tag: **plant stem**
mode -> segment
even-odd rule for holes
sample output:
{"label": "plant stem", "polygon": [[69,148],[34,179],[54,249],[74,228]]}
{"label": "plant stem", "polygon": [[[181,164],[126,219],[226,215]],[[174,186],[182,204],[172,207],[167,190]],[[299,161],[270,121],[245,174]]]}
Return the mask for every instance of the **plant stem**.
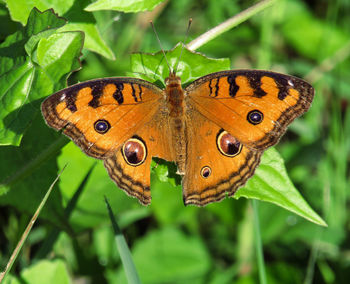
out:
{"label": "plant stem", "polygon": [[27,226],[10,258],[8,262],[4,272],[0,273],[0,283],[2,282],[8,273],[11,269],[19,253],[31,230],[41,211],[51,193],[54,186],[60,177],[66,166],[67,165],[65,165],[55,179],[47,191],[45,195],[37,208],[37,209]]}
{"label": "plant stem", "polygon": [[276,0],[263,0],[243,11],[232,17],[215,27],[198,37],[192,41],[188,45],[187,43],[187,48],[191,50],[195,50],[202,46],[208,42],[234,27],[245,21],[249,18],[253,16],[263,10],[271,6]]}
{"label": "plant stem", "polygon": [[265,284],[267,283],[266,276],[265,265],[264,261],[262,245],[260,231],[259,217],[258,210],[258,201],[254,200],[252,200],[252,204],[254,215],[254,237],[256,249],[257,260],[258,264],[259,276],[259,283],[261,284]]}

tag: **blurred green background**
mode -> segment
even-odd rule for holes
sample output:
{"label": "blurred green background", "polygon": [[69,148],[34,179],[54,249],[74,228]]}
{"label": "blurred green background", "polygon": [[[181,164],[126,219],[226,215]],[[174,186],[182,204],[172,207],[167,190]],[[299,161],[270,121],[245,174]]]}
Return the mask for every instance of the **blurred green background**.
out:
{"label": "blurred green background", "polygon": [[[142,283],[259,283],[257,258],[254,239],[254,215],[251,199],[229,199],[201,208],[183,206],[181,186],[174,186],[174,178],[167,178],[168,168],[162,163],[151,175],[152,204],[146,208],[116,188],[100,162],[86,156],[68,139],[45,126],[39,111],[40,104],[43,98],[65,86],[66,76],[70,70],[78,68],[77,51],[69,53],[72,58],[70,69],[34,68],[44,65],[39,51],[32,42],[25,45],[25,52],[6,49],[7,36],[22,30],[34,5],[42,11],[52,7],[58,15],[69,20],[59,31],[84,30],[85,42],[81,58],[81,69],[69,77],[68,84],[101,77],[131,75],[130,57],[133,52],[158,52],[159,47],[148,21],[153,20],[164,48],[168,50],[184,39],[189,18],[193,19],[188,42],[257,2],[253,1],[217,0],[184,0],[148,1],[156,7],[150,12],[122,12],[109,9],[91,12],[84,10],[91,2],[86,0],[44,1],[0,1],[1,76],[3,80],[11,81],[11,70],[19,64],[25,64],[28,53],[32,59],[33,78],[56,77],[58,83],[36,86],[29,106],[14,119],[16,133],[0,147],[0,269],[4,269],[15,246],[41,199],[61,168],[68,162],[67,167],[22,250],[12,270],[12,280],[25,283],[127,283],[103,198],[105,194],[109,200],[129,246]],[[348,211],[350,128],[349,100],[350,96],[350,2],[346,0],[325,1],[278,0],[270,7],[197,49],[210,58],[230,58],[232,69],[251,68],[266,69],[298,76],[305,79],[315,87],[316,95],[310,111],[291,125],[287,133],[276,147],[284,159],[288,173],[296,187],[311,206],[328,224],[327,228],[318,226],[292,213],[272,204],[259,201],[257,209],[268,283],[347,283],[350,276],[349,224]],[[32,31],[28,29],[15,39],[22,48]],[[74,46],[79,50],[80,34],[66,32]],[[4,111],[15,104],[2,95],[0,108]],[[168,175],[173,176],[176,171],[170,166]],[[135,9],[143,10],[139,2]],[[6,115],[3,126],[10,116]]]}

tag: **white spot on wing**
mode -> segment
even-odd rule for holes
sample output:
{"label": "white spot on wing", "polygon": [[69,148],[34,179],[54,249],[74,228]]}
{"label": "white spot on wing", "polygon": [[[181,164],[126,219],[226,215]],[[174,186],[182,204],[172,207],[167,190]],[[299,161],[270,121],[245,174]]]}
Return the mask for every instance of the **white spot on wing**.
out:
{"label": "white spot on wing", "polygon": [[66,95],[67,94],[63,93],[60,98],[60,102],[61,101],[65,100],[66,96]]}
{"label": "white spot on wing", "polygon": [[288,84],[293,87],[294,87],[294,84],[292,80],[288,80]]}

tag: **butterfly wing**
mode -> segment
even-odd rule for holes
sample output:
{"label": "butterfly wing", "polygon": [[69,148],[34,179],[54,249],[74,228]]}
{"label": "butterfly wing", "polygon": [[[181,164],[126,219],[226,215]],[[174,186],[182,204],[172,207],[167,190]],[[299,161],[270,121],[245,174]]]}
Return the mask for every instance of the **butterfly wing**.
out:
{"label": "butterfly wing", "polygon": [[[48,125],[55,129],[60,130],[77,144],[87,155],[104,160],[105,165],[112,179],[129,194],[137,197],[142,203],[146,204],[150,202],[150,163],[153,155],[168,160],[173,160],[173,154],[168,142],[169,132],[166,113],[162,110],[165,102],[163,91],[156,86],[143,80],[132,78],[104,78],[74,85],[58,92],[47,98],[42,104],[42,113]],[[130,139],[129,148],[122,147]],[[143,159],[141,163],[136,159]],[[158,127],[162,132],[156,131]],[[151,122],[156,119],[156,123]]]}
{"label": "butterfly wing", "polygon": [[185,174],[183,180],[183,196],[185,204],[192,204],[202,206],[209,203],[219,201],[226,197],[226,193],[230,196],[234,194],[239,187],[245,184],[246,180],[253,175],[256,167],[259,164],[262,151],[252,149],[241,144],[237,144],[228,151],[224,143],[217,142],[227,140],[228,135],[220,126],[209,120],[196,110],[192,109],[187,120],[187,132],[188,142],[187,159],[185,169]]}
{"label": "butterfly wing", "polygon": [[289,124],[297,117],[309,109],[314,93],[313,88],[303,80],[294,77],[266,71],[234,70],[214,73],[196,80],[185,89],[187,108],[187,129],[188,145],[186,169],[183,184],[184,204],[204,205],[208,203],[221,200],[226,194],[230,196],[252,176],[264,150],[278,142]]}
{"label": "butterfly wing", "polygon": [[174,150],[169,146],[171,145],[169,141],[171,134],[169,127],[168,118],[162,111],[158,111],[152,118],[152,119],[137,131],[130,140],[137,145],[144,145],[144,158],[142,163],[131,164],[125,157],[123,148],[117,151],[110,157],[104,160],[104,164],[110,176],[117,184],[120,188],[126,191],[126,193],[139,199],[140,203],[146,205],[151,202],[150,181],[150,169],[152,157],[158,157],[170,161],[175,161],[175,155]]}
{"label": "butterfly wing", "polygon": [[185,89],[189,103],[193,106],[208,119],[216,123],[236,137],[240,142],[249,147],[257,149],[265,149],[277,143],[280,138],[286,130],[287,126],[296,118],[308,110],[312,101],[314,94],[314,90],[311,85],[301,79],[295,77],[267,71],[249,70],[233,70],[214,73],[203,77],[195,81]]}

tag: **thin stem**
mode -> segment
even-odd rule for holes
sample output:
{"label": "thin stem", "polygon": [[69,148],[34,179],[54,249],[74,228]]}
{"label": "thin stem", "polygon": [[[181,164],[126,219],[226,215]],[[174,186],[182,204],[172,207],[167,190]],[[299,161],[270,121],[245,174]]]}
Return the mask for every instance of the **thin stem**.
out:
{"label": "thin stem", "polygon": [[256,200],[252,200],[252,204],[254,215],[254,237],[256,249],[257,260],[258,264],[259,276],[259,283],[261,284],[265,284],[267,283],[266,276],[265,265],[264,261],[262,244],[261,240],[260,229],[259,219],[258,208],[258,201]]}
{"label": "thin stem", "polygon": [[[317,242],[313,244],[308,262],[305,279],[304,280],[304,284],[312,284],[313,282],[314,273],[316,260],[317,260],[319,248],[319,243],[317,240]],[[320,230],[321,232],[322,235],[322,230]]]}
{"label": "thin stem", "polygon": [[208,42],[241,23],[263,10],[271,6],[276,0],[263,0],[236,15],[232,17],[215,27],[198,37],[192,41],[186,47],[191,50],[195,50],[202,46]]}
{"label": "thin stem", "polygon": [[44,197],[40,203],[36,211],[27,226],[21,237],[21,238],[12,254],[8,262],[4,272],[0,273],[0,284],[2,281],[11,269],[17,257],[33,226],[38,217],[50,194],[51,193],[54,186],[60,177],[66,166],[67,165],[65,165],[56,178],[47,191]]}

